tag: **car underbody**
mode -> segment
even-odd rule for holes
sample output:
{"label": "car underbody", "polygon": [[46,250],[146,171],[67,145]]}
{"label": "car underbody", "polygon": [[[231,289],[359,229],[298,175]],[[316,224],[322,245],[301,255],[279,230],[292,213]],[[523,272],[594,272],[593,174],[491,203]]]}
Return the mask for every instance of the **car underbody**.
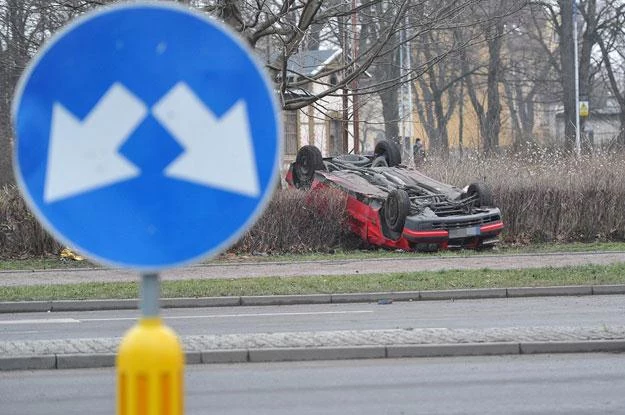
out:
{"label": "car underbody", "polygon": [[319,150],[312,146],[301,147],[295,162],[291,164],[286,180],[293,187],[315,191],[326,188],[336,189],[347,195],[346,207],[350,229],[368,243],[376,246],[409,251],[431,251],[450,248],[466,248],[481,249],[493,247],[499,240],[499,235],[504,227],[499,209],[492,205],[492,197],[489,187],[483,182],[475,182],[462,189],[437,181],[416,170],[400,164],[399,151],[392,142],[381,141],[372,155],[346,155],[323,159]]}

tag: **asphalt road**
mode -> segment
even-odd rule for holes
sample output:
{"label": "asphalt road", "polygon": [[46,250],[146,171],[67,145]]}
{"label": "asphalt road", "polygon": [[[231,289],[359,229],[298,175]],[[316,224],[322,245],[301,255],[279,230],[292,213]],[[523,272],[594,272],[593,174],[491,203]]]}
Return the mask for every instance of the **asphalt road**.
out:
{"label": "asphalt road", "polygon": [[[167,323],[180,335],[257,333],[262,332],[275,332],[417,328],[488,328],[566,326],[573,327],[609,325],[614,326],[625,326],[625,295],[604,295],[600,296],[516,298],[472,300],[397,302],[385,305],[360,303],[249,307],[229,307],[186,309],[165,309],[161,311]],[[121,337],[126,329],[134,325],[139,314],[137,310],[0,314],[0,338],[5,341],[21,340],[110,337]]]}
{"label": "asphalt road", "polygon": [[[346,275],[399,272],[477,269],[487,268],[494,269],[506,269],[571,266],[576,265],[625,263],[625,252],[583,252],[581,253],[557,253],[512,255],[416,256],[408,254],[398,258],[361,259],[283,262],[239,262],[227,263],[215,261],[210,263],[167,270],[161,273],[162,280],[240,278],[270,276]],[[137,272],[121,269],[102,269],[29,270],[21,271],[0,271],[0,286],[32,285],[39,284],[62,284],[92,282],[139,281]]]}
{"label": "asphalt road", "polygon": [[[625,367],[622,355],[606,354],[552,355],[383,360],[369,360],[257,364],[207,365],[186,367],[186,414],[269,414],[273,415],[344,414],[567,414],[625,414]],[[114,412],[114,369],[93,369],[87,370],[21,372],[0,372],[0,406],[3,414],[62,415],[109,415]]]}

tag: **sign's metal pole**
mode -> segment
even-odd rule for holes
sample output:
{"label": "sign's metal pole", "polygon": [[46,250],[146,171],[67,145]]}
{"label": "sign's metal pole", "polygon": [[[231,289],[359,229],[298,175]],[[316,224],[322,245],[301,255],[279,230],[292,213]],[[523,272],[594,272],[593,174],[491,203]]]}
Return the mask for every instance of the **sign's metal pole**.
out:
{"label": "sign's metal pole", "polygon": [[140,307],[142,315],[137,324],[126,333],[120,344],[116,362],[117,372],[117,415],[136,415],[159,414],[184,415],[184,356],[180,341],[174,332],[163,324],[159,315],[160,282],[158,273],[147,273],[141,275],[141,290]]}
{"label": "sign's metal pole", "polygon": [[158,273],[150,273],[146,274],[142,274],[141,283],[141,297],[140,308],[143,318],[158,317],[160,307],[159,303],[160,295],[160,281]]}

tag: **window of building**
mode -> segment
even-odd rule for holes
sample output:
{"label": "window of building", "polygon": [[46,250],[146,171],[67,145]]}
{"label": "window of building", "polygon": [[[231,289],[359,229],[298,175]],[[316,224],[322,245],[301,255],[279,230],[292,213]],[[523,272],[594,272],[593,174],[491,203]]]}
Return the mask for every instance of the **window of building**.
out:
{"label": "window of building", "polygon": [[298,148],[297,121],[297,111],[286,111],[283,113],[284,127],[284,151],[286,155],[296,155]]}

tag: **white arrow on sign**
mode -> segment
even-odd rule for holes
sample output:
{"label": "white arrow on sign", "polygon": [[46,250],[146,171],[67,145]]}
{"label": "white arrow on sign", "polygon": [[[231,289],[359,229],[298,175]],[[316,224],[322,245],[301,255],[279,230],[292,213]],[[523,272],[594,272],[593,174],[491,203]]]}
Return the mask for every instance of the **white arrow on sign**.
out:
{"label": "white arrow on sign", "polygon": [[260,188],[254,151],[245,102],[239,99],[219,120],[214,114],[193,92],[185,82],[178,82],[152,109],[152,114],[183,147],[185,151],[165,169],[165,175],[199,184],[253,197],[260,195]]}
{"label": "white arrow on sign", "polygon": [[118,153],[118,149],[129,137],[147,115],[148,110],[145,104],[119,83],[115,83],[109,88],[82,122],[78,119],[59,102],[54,103],[53,110],[44,193],[44,202],[50,203],[88,191],[138,176],[141,170]]}

